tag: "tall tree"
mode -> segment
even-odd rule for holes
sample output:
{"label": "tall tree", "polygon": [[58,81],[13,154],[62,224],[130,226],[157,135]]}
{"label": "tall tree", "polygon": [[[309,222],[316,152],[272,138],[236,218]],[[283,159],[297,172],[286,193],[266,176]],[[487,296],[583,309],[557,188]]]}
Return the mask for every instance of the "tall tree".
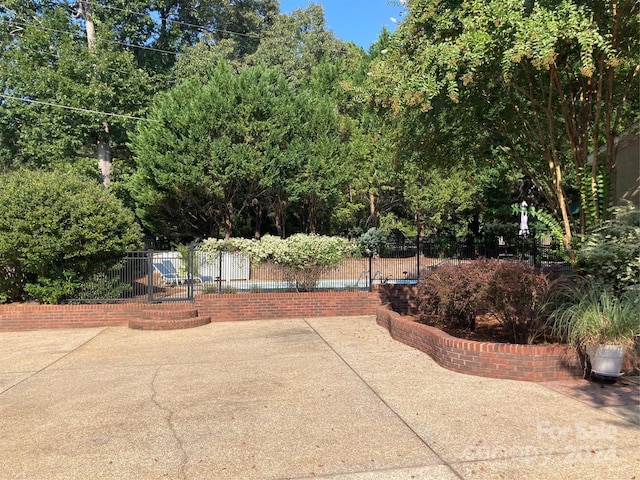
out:
{"label": "tall tree", "polygon": [[136,156],[137,168],[131,182],[131,194],[138,206],[138,214],[145,225],[153,231],[176,239],[223,235],[229,238],[234,231],[234,222],[260,195],[266,177],[280,172],[273,169],[281,157],[286,157],[292,138],[292,130],[299,118],[296,111],[297,102],[283,77],[273,70],[261,66],[244,69],[237,75],[222,61],[211,69],[207,84],[202,84],[199,79],[184,82],[168,92],[157,97],[151,110],[149,122],[140,124],[130,143]]}
{"label": "tall tree", "polygon": [[358,63],[345,72],[338,83],[344,90],[344,98],[341,102],[342,110],[350,120],[350,131],[348,146],[348,157],[353,165],[353,175],[351,183],[352,194],[352,209],[358,202],[363,206],[357,233],[362,233],[372,227],[381,227],[381,216],[391,214],[395,217],[398,212],[398,204],[401,180],[395,154],[396,130],[399,122],[382,111],[377,111],[368,106],[366,92],[364,88],[371,63],[385,51],[390,40],[390,33],[384,27],[378,38],[370,48],[367,55],[363,51]]}
{"label": "tall tree", "polygon": [[249,64],[254,65],[262,63],[279,69],[293,86],[297,86],[307,81],[316,65],[325,57],[333,61],[347,56],[347,44],[336,37],[326,26],[323,7],[315,4],[310,4],[304,9],[296,9],[290,15],[282,14],[277,16],[272,27],[263,32],[263,37],[255,53],[247,59]]}
{"label": "tall tree", "polygon": [[[589,188],[581,190],[582,210],[579,227],[583,232],[589,221],[588,213],[595,218],[602,212],[598,178],[600,171],[597,155],[591,163],[589,155],[604,146],[606,150],[604,165],[607,174],[615,175],[615,137],[637,116],[639,93],[637,77],[640,54],[638,3],[634,0],[591,2],[564,0],[525,2],[510,0],[440,2],[435,0],[415,0],[410,3],[409,16],[399,27],[388,53],[373,71],[372,89],[385,104],[399,112],[411,109],[431,110],[435,100],[444,97],[486,111],[484,126],[495,136],[494,146],[512,154],[512,158],[545,194],[552,211],[557,211],[564,227],[564,244],[573,259],[573,228],[567,191],[572,179]],[[469,126],[468,143],[474,144],[478,133]]]}
{"label": "tall tree", "polygon": [[44,167],[60,163],[77,163],[78,159],[96,157],[102,152],[103,160],[110,160],[112,146],[118,156],[127,155],[125,144],[127,130],[144,111],[151,89],[149,76],[137,67],[132,55],[106,40],[86,34],[84,24],[77,22],[63,6],[35,3],[28,7],[12,9],[6,8],[0,18],[1,41],[4,47],[0,52],[0,90],[2,94],[0,109],[6,121],[2,133],[2,139],[6,145],[11,145],[12,159],[5,164],[5,169],[17,164],[33,167]]}
{"label": "tall tree", "polygon": [[61,0],[55,2],[7,0],[0,9],[0,90],[4,95],[0,100],[0,158],[6,168],[19,164],[42,166],[63,161],[77,162],[78,158],[98,157],[105,182],[109,182],[111,159],[126,160],[129,154],[126,144],[128,131],[132,129],[136,117],[142,117],[153,92],[165,86],[179,52],[201,40],[214,44],[233,39],[235,50],[246,55],[256,50],[261,30],[270,25],[279,8],[276,0],[206,0],[195,4],[181,0],[165,0],[158,2],[147,0],[97,2]]}

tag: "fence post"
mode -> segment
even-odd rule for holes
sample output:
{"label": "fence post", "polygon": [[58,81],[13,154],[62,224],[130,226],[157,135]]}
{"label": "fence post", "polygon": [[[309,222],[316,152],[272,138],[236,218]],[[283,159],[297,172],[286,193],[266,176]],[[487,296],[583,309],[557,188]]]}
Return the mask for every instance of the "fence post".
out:
{"label": "fence post", "polygon": [[218,253],[218,274],[217,278],[218,284],[218,293],[222,295],[222,278],[223,250],[219,250]]}
{"label": "fence post", "polygon": [[153,303],[153,260],[154,250],[150,248],[147,252],[147,275],[148,279],[147,290],[148,303]]}
{"label": "fence post", "polygon": [[195,247],[195,242],[192,242],[189,246],[187,253],[187,296],[189,300],[193,300],[194,298],[195,269],[194,257]]}
{"label": "fence post", "polygon": [[416,251],[417,259],[416,263],[417,265],[417,278],[419,281],[420,277],[420,258],[421,254],[420,247],[420,235],[418,234],[416,239],[417,253]]}
{"label": "fence post", "polygon": [[369,273],[369,289],[368,287],[369,292],[372,292],[372,281],[373,283],[372,275],[373,255],[373,253],[370,253],[369,256],[369,265],[368,269]]}

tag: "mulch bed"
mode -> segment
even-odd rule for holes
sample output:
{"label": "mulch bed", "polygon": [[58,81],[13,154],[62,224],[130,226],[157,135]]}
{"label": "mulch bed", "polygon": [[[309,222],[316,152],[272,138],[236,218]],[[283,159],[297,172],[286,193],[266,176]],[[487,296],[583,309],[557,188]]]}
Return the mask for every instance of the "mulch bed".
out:
{"label": "mulch bed", "polygon": [[440,322],[435,316],[428,319],[423,319],[413,316],[405,316],[408,318],[437,328],[452,336],[463,339],[483,342],[502,343],[513,343],[496,318],[491,315],[481,315],[476,318],[476,324],[475,329],[459,328]]}

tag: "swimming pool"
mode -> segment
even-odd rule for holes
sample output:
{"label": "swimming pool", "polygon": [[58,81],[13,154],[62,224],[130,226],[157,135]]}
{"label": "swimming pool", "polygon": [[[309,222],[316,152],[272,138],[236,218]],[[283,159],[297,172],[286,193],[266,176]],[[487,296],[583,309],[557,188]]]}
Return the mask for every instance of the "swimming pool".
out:
{"label": "swimming pool", "polygon": [[[216,281],[206,282],[203,287],[209,286],[210,289],[217,289],[223,292],[228,291],[254,292],[275,291],[296,291],[295,284],[285,281],[261,280],[233,280],[231,281],[223,281],[220,283]],[[369,281],[366,277],[357,280],[351,279],[322,279],[317,282],[314,288],[315,291],[338,290],[369,290]],[[388,279],[382,280],[376,279],[372,281],[372,285],[389,284],[416,284],[418,279]]]}

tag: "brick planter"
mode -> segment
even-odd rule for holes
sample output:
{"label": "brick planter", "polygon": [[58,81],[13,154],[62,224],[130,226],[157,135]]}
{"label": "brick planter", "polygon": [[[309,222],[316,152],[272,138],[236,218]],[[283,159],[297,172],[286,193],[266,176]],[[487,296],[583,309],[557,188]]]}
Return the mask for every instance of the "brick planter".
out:
{"label": "brick planter", "polygon": [[400,314],[382,306],[376,311],[377,323],[388,330],[392,338],[428,354],[441,366],[455,372],[495,378],[542,382],[581,377],[583,373],[577,355],[574,350],[565,345],[524,345],[471,341],[454,337],[434,327],[428,326],[403,317]]}

